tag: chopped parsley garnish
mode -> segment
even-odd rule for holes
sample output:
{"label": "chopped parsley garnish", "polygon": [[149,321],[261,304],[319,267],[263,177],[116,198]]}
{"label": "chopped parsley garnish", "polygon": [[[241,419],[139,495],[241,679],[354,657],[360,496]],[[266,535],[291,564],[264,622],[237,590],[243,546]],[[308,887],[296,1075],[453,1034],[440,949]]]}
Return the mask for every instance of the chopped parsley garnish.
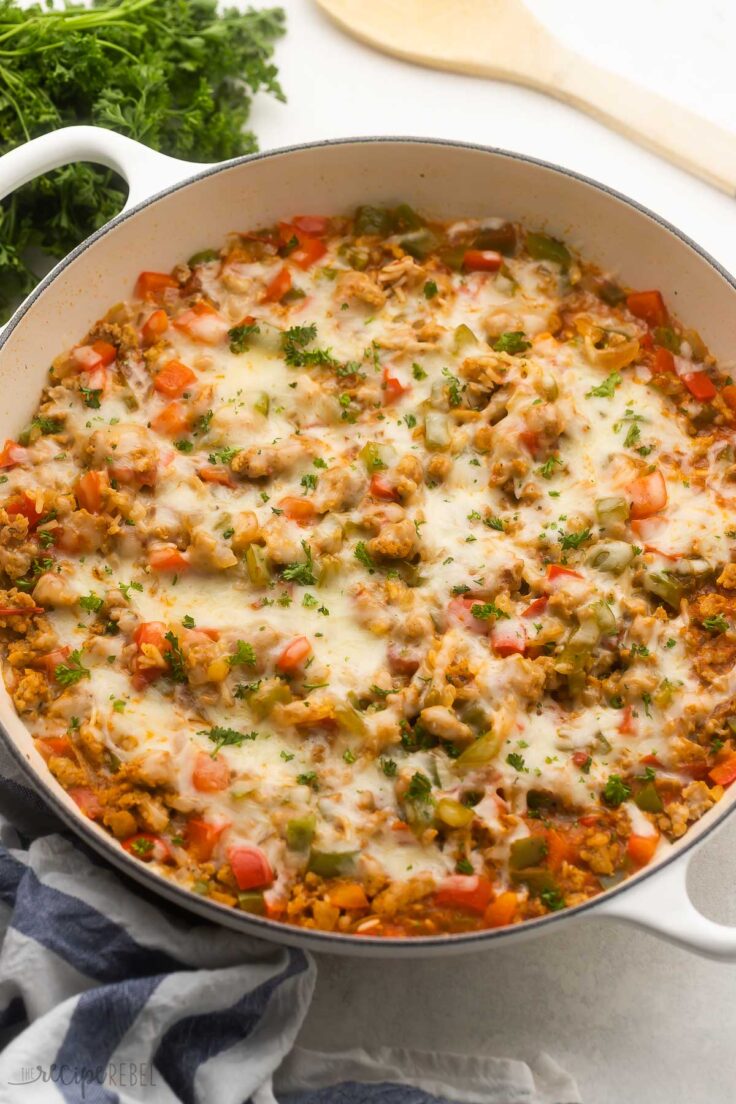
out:
{"label": "chopped parsley garnish", "polygon": [[555,472],[556,468],[563,466],[563,462],[556,455],[548,458],[538,470],[538,472],[543,478],[548,480],[552,478]]}
{"label": "chopped parsley garnish", "polygon": [[387,758],[380,758],[380,765],[383,772],[386,777],[395,777],[397,773],[397,764],[393,759]]}
{"label": "chopped parsley garnish", "polygon": [[281,345],[287,365],[293,367],[320,366],[335,367],[338,363],[327,349],[307,349],[308,345],[317,338],[317,328],[315,324],[292,327],[281,334]]}
{"label": "chopped parsley garnish", "polygon": [[417,802],[427,803],[431,801],[431,795],[432,785],[430,779],[420,771],[415,772],[410,781],[405,794],[407,800]]}
{"label": "chopped parsley garnish", "polygon": [[412,365],[412,373],[414,380],[421,381],[427,378],[427,373],[418,363],[414,362]]}
{"label": "chopped parsley garnish", "polygon": [[249,683],[241,683],[237,684],[234,690],[234,695],[237,700],[244,700],[260,688],[262,680],[259,680]]}
{"label": "chopped parsley garnish", "polygon": [[93,591],[90,594],[79,597],[79,605],[85,610],[89,612],[97,612],[102,606],[104,600]]}
{"label": "chopped parsley garnish", "polygon": [[375,564],[367,549],[365,542],[361,541],[356,543],[354,551],[355,558],[372,574],[375,570]]}
{"label": "chopped parsley garnish", "polygon": [[317,485],[318,477],[315,473],[308,473],[301,477],[300,484],[306,490],[315,490]]}
{"label": "chopped parsley garnish", "polygon": [[152,852],[154,845],[153,841],[143,836],[139,836],[130,843],[130,847],[133,852],[140,857],[144,857]]}
{"label": "chopped parsley garnish", "polygon": [[506,353],[512,355],[524,352],[531,347],[531,343],[527,339],[524,331],[508,331],[501,334],[492,345],[493,351]]}
{"label": "chopped parsley garnish", "polygon": [[457,861],[455,869],[457,873],[468,875],[474,874],[474,868],[467,858],[463,857]]}
{"label": "chopped parsley garnish", "polygon": [[63,427],[61,422],[55,419],[43,416],[35,416],[31,423],[31,428],[37,428],[42,435],[49,435],[57,433],[61,431]]}
{"label": "chopped parsley garnish", "polygon": [[89,408],[94,409],[100,409],[100,397],[102,394],[102,389],[89,389],[91,388],[80,387],[80,391],[83,397],[84,404]]}
{"label": "chopped parsley garnish", "polygon": [[451,593],[456,596],[468,593],[470,591],[470,587],[464,584],[455,584],[451,589]]}
{"label": "chopped parsley garnish", "polygon": [[506,762],[518,772],[526,772],[525,760],[521,754],[514,752],[510,752],[506,757]]}
{"label": "chopped parsley garnish", "polygon": [[313,460],[314,467],[322,469],[326,469],[328,465],[322,458],[318,457]]}
{"label": "chopped parsley garnish", "polygon": [[611,807],[616,808],[629,798],[631,791],[630,787],[624,782],[619,775],[613,774],[608,779],[602,793],[603,800]]}
{"label": "chopped parsley garnish", "polygon": [[138,582],[132,581],[128,584],[120,583],[118,585],[120,590],[127,601],[130,601],[130,591],[135,590],[141,592],[143,591],[143,585]]}
{"label": "chopped parsley garnish", "polygon": [[635,656],[647,657],[651,654],[649,648],[633,641],[630,646],[631,654]]}
{"label": "chopped parsley garnish", "polygon": [[424,285],[423,292],[426,299],[430,300],[438,294],[438,287],[434,280],[428,280]]}
{"label": "chopped parsley garnish", "polygon": [[558,539],[563,550],[575,549],[579,549],[583,543],[590,539],[591,533],[591,529],[587,528],[578,532],[568,533],[558,533]]}
{"label": "chopped parsley garnish", "polygon": [[634,423],[629,426],[624,442],[624,447],[632,447],[640,440],[640,428],[638,424]]}
{"label": "chopped parsley garnish", "polygon": [[319,790],[319,782],[317,774],[314,770],[308,772],[300,773],[296,778],[297,784],[308,786],[315,792]]}
{"label": "chopped parsley garnish", "polygon": [[211,757],[216,758],[219,751],[222,747],[229,746],[234,746],[241,747],[244,741],[252,741],[256,739],[259,734],[255,731],[248,733],[244,733],[228,727],[215,726],[207,730],[199,730],[198,735],[205,736],[215,744]]}
{"label": "chopped parsley garnish", "polygon": [[295,757],[294,753],[290,753],[284,750],[280,750],[280,758],[286,762],[292,761]]}
{"label": "chopped parsley garnish", "polygon": [[729,623],[722,614],[719,614],[708,617],[702,621],[702,626],[707,630],[711,632],[718,633],[725,632],[730,628]]}
{"label": "chopped parsley garnish", "polygon": [[195,424],[195,433],[198,435],[203,435],[208,432],[214,414],[213,410],[210,409],[198,418]]}
{"label": "chopped parsley garnish", "polygon": [[190,615],[186,614],[182,619],[182,626],[188,629],[195,629],[196,625],[195,619]]}
{"label": "chopped parsley garnish", "polygon": [[487,620],[492,617],[498,619],[509,619],[509,615],[492,602],[486,602],[482,603],[477,603],[471,606],[471,612],[472,616],[480,620]]}
{"label": "chopped parsley garnish", "polygon": [[231,328],[228,332],[229,345],[230,351],[234,354],[241,354],[248,350],[250,343],[249,339],[254,334],[260,333],[260,329],[257,323],[243,323]]}
{"label": "chopped parsley garnish", "polygon": [[235,456],[242,450],[236,447],[225,446],[214,451],[208,455],[209,462],[214,465],[218,464],[222,464],[226,465],[230,463]]}
{"label": "chopped parsley garnish", "polygon": [[462,401],[462,395],[465,388],[460,382],[458,378],[452,374],[448,368],[443,368],[442,373],[448,382],[448,401],[450,406],[454,408],[459,406]]}
{"label": "chopped parsley garnish", "polygon": [[549,888],[541,890],[540,899],[547,907],[551,911],[557,911],[565,908],[565,901],[559,889]]}
{"label": "chopped parsley garnish", "polygon": [[91,678],[91,671],[81,663],[81,652],[75,649],[64,663],[57,665],[54,672],[55,677],[61,686],[68,687],[74,685],[84,678]]}
{"label": "chopped parsley garnish", "polygon": [[194,447],[193,442],[187,439],[182,439],[175,441],[175,448],[179,451],[183,453],[191,453]]}
{"label": "chopped parsley garnish", "polygon": [[499,517],[484,518],[484,524],[490,528],[501,532],[505,531],[505,522]]}
{"label": "chopped parsley garnish", "polygon": [[176,682],[182,683],[187,681],[185,662],[178,637],[170,630],[165,634],[165,638],[169,643],[172,648],[164,653],[164,657],[169,667],[169,676]]}
{"label": "chopped parsley garnish", "polygon": [[342,757],[345,762],[350,765],[355,763],[357,758],[354,753],[351,749],[347,748],[343,753]]}
{"label": "chopped parsley garnish", "polygon": [[227,661],[230,667],[239,666],[255,666],[256,662],[256,654],[253,645],[242,640],[237,640],[234,654],[229,656]]}
{"label": "chopped parsley garnish", "polygon": [[623,382],[622,377],[618,372],[614,371],[600,384],[594,387],[586,393],[586,397],[612,398],[617,387]]}
{"label": "chopped parsley garnish", "polygon": [[301,543],[306,557],[306,562],[293,562],[285,566],[282,572],[282,579],[288,582],[294,582],[303,586],[315,585],[317,580],[313,568],[313,561],[311,549],[307,542],[303,540]]}

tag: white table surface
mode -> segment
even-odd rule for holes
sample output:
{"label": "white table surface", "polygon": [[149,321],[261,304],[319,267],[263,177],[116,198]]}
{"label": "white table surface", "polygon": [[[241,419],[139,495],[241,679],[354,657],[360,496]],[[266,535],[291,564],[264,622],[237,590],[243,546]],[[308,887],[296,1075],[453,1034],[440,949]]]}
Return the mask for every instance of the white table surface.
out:
{"label": "white table surface", "polygon": [[[736,1099],[736,967],[702,960],[631,928],[593,919],[516,947],[457,958],[409,963],[320,958],[316,997],[302,1033],[303,1043],[326,1050],[385,1044],[523,1057],[545,1049],[577,1077],[586,1104],[729,1104]],[[602,180],[662,214],[691,235],[732,271],[736,271],[736,203],[557,102],[525,89],[422,69],[371,51],[343,35],[307,0],[281,0],[289,19],[289,34],[277,50],[288,102],[284,107],[261,98],[254,107],[253,124],[265,149],[316,139],[355,135],[416,135],[470,140],[539,156]],[[615,5],[578,0],[529,0],[529,6],[548,23],[554,10],[559,37],[588,56],[736,130],[736,79],[732,55],[736,36],[736,2],[726,0],[617,0]],[[692,876],[693,899],[712,918],[736,924],[736,820],[701,849]]]}

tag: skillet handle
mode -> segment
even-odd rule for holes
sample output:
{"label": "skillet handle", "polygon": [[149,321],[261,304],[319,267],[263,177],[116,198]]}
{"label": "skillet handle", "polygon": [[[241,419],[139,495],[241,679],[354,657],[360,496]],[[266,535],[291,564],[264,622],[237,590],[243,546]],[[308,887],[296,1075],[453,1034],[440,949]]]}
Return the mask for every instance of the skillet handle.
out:
{"label": "skillet handle", "polygon": [[106,129],[92,126],[74,126],[50,132],[12,150],[0,158],[0,199],[39,175],[73,162],[85,161],[103,165],[119,173],[127,181],[129,192],[123,211],[127,210],[154,194],[208,167],[204,164],[196,164],[171,158],[129,138]]}
{"label": "skillet handle", "polygon": [[645,929],[685,949],[706,957],[723,961],[736,961],[736,928],[717,923],[707,918],[693,905],[687,890],[687,871],[693,854],[691,850],[664,868],[630,887],[592,911],[593,915],[624,921]]}

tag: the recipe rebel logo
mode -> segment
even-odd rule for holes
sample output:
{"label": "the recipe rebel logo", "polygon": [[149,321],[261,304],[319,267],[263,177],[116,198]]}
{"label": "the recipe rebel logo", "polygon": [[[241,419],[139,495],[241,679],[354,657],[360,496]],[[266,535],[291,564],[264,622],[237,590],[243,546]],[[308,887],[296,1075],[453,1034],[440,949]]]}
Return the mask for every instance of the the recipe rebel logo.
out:
{"label": "the recipe rebel logo", "polygon": [[123,1060],[93,1067],[53,1063],[47,1067],[40,1065],[21,1067],[15,1078],[7,1083],[17,1087],[50,1083],[65,1087],[78,1085],[82,1101],[86,1099],[88,1087],[97,1086],[118,1089],[144,1087],[156,1087],[155,1068],[152,1063],[144,1063]]}

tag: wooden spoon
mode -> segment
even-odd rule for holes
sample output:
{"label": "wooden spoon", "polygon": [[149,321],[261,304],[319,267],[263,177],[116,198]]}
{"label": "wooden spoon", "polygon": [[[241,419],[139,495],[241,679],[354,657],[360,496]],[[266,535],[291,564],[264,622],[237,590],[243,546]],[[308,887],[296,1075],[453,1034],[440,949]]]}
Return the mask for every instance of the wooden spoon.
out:
{"label": "wooden spoon", "polygon": [[736,197],[736,135],[617,75],[600,69],[560,44],[519,0],[316,0],[323,10],[343,29],[380,50],[423,65],[522,84],[551,95],[582,110],[621,133],[731,195]]}

